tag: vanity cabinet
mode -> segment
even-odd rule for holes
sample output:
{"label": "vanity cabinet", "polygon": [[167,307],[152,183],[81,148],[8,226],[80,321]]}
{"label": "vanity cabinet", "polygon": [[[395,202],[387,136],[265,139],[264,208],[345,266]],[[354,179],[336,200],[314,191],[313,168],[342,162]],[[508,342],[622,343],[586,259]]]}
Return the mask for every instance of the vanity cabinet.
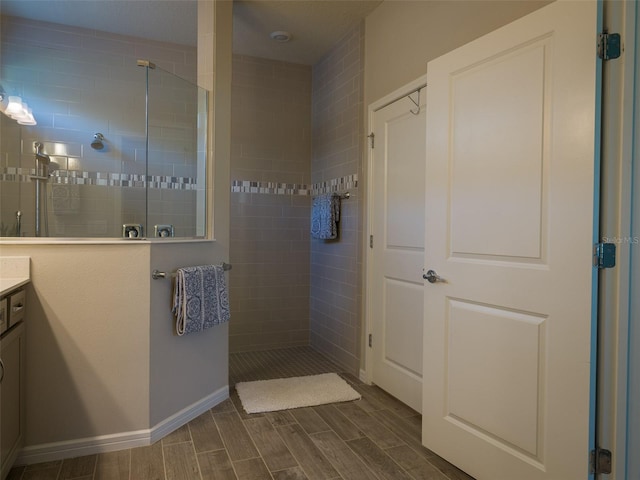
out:
{"label": "vanity cabinet", "polygon": [[[25,332],[24,322],[20,321],[12,325],[0,338],[0,457],[1,473],[0,478],[4,480],[8,474],[22,446],[24,430],[24,376],[25,354]],[[9,314],[9,323],[11,319]]]}

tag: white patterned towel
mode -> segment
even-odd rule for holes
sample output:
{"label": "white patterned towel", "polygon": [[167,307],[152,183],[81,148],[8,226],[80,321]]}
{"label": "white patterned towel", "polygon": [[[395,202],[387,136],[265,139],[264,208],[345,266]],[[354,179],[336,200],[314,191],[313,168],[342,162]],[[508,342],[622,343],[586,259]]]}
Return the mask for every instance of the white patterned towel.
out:
{"label": "white patterned towel", "polygon": [[186,267],[177,269],[175,281],[172,312],[176,319],[176,331],[179,336],[200,331],[230,320],[230,313],[228,296],[223,267],[215,265],[206,265],[202,266]]}

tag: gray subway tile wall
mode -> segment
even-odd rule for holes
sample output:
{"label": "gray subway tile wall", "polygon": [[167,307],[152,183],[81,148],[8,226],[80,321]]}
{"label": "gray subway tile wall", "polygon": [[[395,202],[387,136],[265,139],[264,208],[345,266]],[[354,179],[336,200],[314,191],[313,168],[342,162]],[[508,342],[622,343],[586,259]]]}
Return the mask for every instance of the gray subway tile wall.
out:
{"label": "gray subway tile wall", "polygon": [[234,266],[230,273],[230,295],[233,320],[230,324],[229,348],[231,352],[261,350],[309,344],[309,218],[310,196],[301,194],[294,186],[310,184],[311,141],[311,67],[246,56],[233,55],[231,138],[231,233],[230,260]]}
{"label": "gray subway tile wall", "polygon": [[[359,371],[361,323],[360,300],[362,253],[359,242],[363,227],[358,181],[362,168],[364,26],[359,25],[313,68],[251,57],[234,56],[232,109],[231,260],[234,265],[230,282],[233,321],[230,325],[230,351],[237,352],[310,344],[351,373]],[[339,241],[312,240],[309,234],[310,200],[314,194],[346,191],[352,196],[342,204]]]}
{"label": "gray subway tile wall", "polygon": [[[360,185],[349,187],[350,199],[343,201],[340,225],[340,236],[338,241],[311,240],[310,344],[350,373],[357,374],[360,366],[362,258],[361,237],[363,228]],[[363,110],[364,26],[362,22],[343,38],[336,47],[313,67],[313,149],[311,169],[312,180],[314,184],[337,178],[353,175],[362,178],[364,117]]]}

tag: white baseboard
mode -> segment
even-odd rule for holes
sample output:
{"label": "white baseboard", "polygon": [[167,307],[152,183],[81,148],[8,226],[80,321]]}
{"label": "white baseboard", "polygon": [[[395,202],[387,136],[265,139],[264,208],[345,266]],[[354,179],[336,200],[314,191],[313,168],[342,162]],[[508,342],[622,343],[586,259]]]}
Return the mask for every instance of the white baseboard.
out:
{"label": "white baseboard", "polygon": [[23,448],[17,458],[15,465],[25,465],[58,460],[143,446],[151,445],[173,431],[197,417],[209,409],[229,398],[229,387],[227,385],[167,418],[149,429],[112,434],[29,446]]}
{"label": "white baseboard", "polygon": [[370,385],[372,383],[366,371],[362,369],[360,369],[359,372],[359,379],[364,383]]}
{"label": "white baseboard", "polygon": [[229,398],[229,387],[227,385],[206,397],[171,416],[155,425],[150,431],[150,444],[154,443],[173,431],[182,426],[223,401]]}

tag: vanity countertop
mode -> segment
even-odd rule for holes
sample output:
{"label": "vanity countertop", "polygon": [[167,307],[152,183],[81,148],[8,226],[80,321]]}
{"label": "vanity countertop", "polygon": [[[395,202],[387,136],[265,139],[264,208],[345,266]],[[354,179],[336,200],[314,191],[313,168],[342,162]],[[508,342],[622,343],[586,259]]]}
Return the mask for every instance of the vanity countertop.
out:
{"label": "vanity countertop", "polygon": [[27,278],[6,278],[2,277],[4,278],[0,278],[0,297],[10,293],[14,290],[20,287],[29,283],[31,279]]}
{"label": "vanity countertop", "polygon": [[30,281],[30,257],[0,257],[0,296],[3,296],[20,287],[29,283]]}

